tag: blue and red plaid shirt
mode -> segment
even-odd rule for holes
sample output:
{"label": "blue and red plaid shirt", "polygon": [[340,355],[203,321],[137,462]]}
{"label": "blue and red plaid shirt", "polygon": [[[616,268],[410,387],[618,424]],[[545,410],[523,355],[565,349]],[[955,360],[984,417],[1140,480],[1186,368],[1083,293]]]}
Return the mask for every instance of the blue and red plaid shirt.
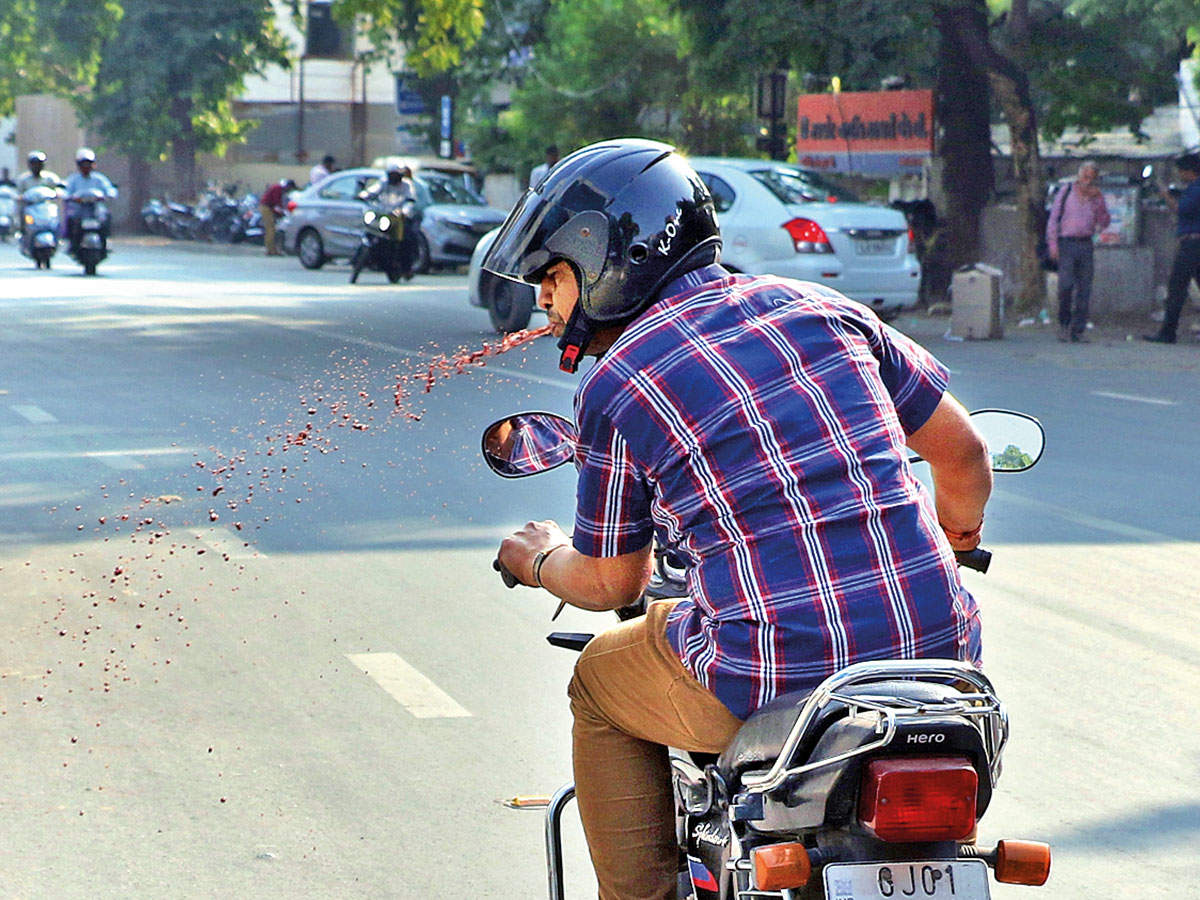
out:
{"label": "blue and red plaid shirt", "polygon": [[688,599],[676,606],[668,620],[668,636],[686,668],[740,719],[781,693],[812,688],[828,675],[857,660],[946,656],[979,663],[979,622],[975,601],[962,586],[930,496],[910,469],[905,441],[933,413],[946,387],[948,372],[933,356],[853,301],[821,285],[766,277],[734,276],[713,265],[680,278],[626,330],[582,381],[576,395],[578,490],[573,545],[586,556],[609,557],[644,549],[654,534],[686,560]]}

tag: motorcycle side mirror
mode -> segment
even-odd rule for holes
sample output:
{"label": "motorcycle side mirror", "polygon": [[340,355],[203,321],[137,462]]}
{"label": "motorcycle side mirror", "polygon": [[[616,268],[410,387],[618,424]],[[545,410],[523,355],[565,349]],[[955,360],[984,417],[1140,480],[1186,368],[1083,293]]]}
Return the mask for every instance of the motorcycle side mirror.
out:
{"label": "motorcycle side mirror", "polygon": [[1141,171],[1141,177],[1144,181],[1150,179],[1154,173],[1154,168],[1153,164],[1146,164]]}
{"label": "motorcycle side mirror", "polygon": [[[986,442],[992,459],[992,472],[1021,472],[1032,468],[1041,458],[1045,444],[1045,434],[1042,425],[1036,418],[1020,412],[995,409],[981,409],[969,413],[973,426]],[[908,461],[915,462],[922,461],[921,457],[915,455]]]}
{"label": "motorcycle side mirror", "polygon": [[577,441],[577,432],[573,423],[559,415],[543,412],[522,412],[494,422],[485,429],[482,438],[482,450],[485,461],[494,472],[506,478],[518,478],[540,473],[559,467],[573,458]]}

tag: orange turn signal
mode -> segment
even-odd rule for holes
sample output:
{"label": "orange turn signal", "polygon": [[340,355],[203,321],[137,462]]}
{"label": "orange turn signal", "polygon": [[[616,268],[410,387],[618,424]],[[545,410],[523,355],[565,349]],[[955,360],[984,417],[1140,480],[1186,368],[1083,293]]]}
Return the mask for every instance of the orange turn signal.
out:
{"label": "orange turn signal", "polygon": [[997,843],[994,873],[998,882],[1037,886],[1043,885],[1048,879],[1051,863],[1051,849],[1049,845],[1041,842],[1010,840],[1002,840]]}
{"label": "orange turn signal", "polygon": [[811,875],[812,869],[811,861],[807,850],[802,843],[783,843],[755,848],[751,852],[756,887],[760,890],[778,890],[801,887],[807,883]]}

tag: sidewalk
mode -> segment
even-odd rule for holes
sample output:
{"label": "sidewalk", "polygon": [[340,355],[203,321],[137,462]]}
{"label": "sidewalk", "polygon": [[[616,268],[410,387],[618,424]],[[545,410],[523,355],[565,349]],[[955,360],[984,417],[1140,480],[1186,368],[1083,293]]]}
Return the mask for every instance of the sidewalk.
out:
{"label": "sidewalk", "polygon": [[968,353],[973,346],[990,353],[1007,353],[1027,364],[1045,364],[1086,369],[1126,369],[1200,374],[1200,345],[1189,326],[1192,321],[1200,321],[1200,316],[1193,307],[1186,311],[1179,333],[1179,343],[1172,345],[1153,344],[1141,340],[1141,335],[1157,331],[1158,324],[1145,317],[1116,318],[1095,324],[1087,333],[1090,343],[1063,343],[1058,341],[1056,322],[1018,326],[1015,320],[1006,322],[1003,339],[966,342],[948,338],[950,315],[930,316],[920,311],[900,315],[892,324],[937,354],[954,345]]}
{"label": "sidewalk", "polygon": [[178,240],[163,236],[138,234],[118,233],[112,239],[117,246],[129,246],[143,248],[171,247],[186,252],[210,254],[252,255],[266,256],[263,245],[245,242],[232,244],[207,241]]}

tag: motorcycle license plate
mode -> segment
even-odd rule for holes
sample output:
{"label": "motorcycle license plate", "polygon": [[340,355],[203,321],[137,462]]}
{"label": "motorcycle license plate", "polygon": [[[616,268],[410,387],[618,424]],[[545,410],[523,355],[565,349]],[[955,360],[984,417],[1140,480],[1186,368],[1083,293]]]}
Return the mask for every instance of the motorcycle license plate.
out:
{"label": "motorcycle license plate", "polygon": [[919,898],[937,898],[943,900],[990,900],[987,866],[982,860],[941,860],[903,862],[838,864],[827,865],[824,870],[825,897],[829,900],[915,900]]}
{"label": "motorcycle license plate", "polygon": [[859,255],[867,255],[871,256],[892,254],[895,246],[895,240],[892,238],[864,238],[855,240],[856,253]]}
{"label": "motorcycle license plate", "polygon": [[81,220],[81,227],[85,229],[95,229],[100,227],[100,223],[98,219],[94,218],[85,218]]}

